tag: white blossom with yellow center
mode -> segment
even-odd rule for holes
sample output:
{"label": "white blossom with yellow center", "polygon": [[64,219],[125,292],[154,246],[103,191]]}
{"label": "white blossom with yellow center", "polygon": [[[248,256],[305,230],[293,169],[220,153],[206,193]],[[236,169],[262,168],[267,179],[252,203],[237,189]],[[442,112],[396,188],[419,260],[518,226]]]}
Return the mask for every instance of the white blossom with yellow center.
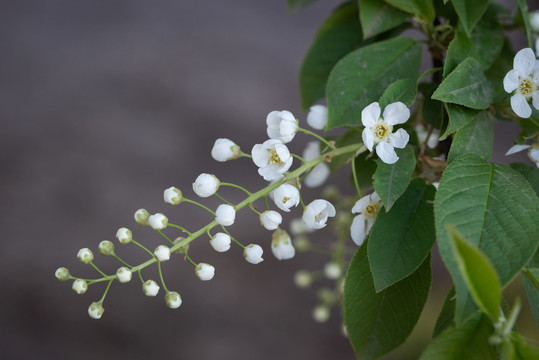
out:
{"label": "white blossom with yellow center", "polygon": [[375,191],[372,194],[365,196],[357,201],[352,209],[352,213],[358,213],[358,215],[354,217],[350,230],[352,239],[359,247],[364,241],[375,221],[377,214],[382,206],[382,202],[379,196]]}
{"label": "white blossom with yellow center", "polygon": [[532,115],[532,110],[529,104],[530,100],[536,109],[539,109],[539,61],[535,59],[535,54],[531,48],[523,48],[515,56],[513,63],[513,69],[507,73],[503,80],[503,85],[506,92],[513,93],[510,100],[511,106],[516,115],[522,118],[528,118]]}
{"label": "white blossom with yellow center", "polygon": [[286,171],[292,166],[293,159],[286,145],[281,140],[275,139],[270,139],[261,144],[256,144],[252,149],[251,153],[253,161],[259,168],[258,173],[268,181],[273,181],[281,179]]}

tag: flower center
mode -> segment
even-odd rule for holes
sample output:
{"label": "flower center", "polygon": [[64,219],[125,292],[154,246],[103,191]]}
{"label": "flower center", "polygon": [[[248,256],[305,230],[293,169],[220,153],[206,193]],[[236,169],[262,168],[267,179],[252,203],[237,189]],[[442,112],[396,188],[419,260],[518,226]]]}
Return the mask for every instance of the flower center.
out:
{"label": "flower center", "polygon": [[377,142],[386,141],[389,136],[392,132],[392,127],[388,125],[385,121],[381,120],[375,126],[373,130],[373,132],[375,139],[376,144]]}
{"label": "flower center", "polygon": [[532,95],[530,94],[534,92],[534,84],[531,79],[530,77],[522,79],[521,78],[519,85],[518,90],[522,95],[527,96]]}
{"label": "flower center", "polygon": [[288,197],[283,197],[282,202],[284,204],[286,204],[287,201],[291,199]]}
{"label": "flower center", "polygon": [[283,163],[276,151],[277,150],[273,149],[269,151],[270,153],[269,163],[271,164],[275,164],[280,165]]}
{"label": "flower center", "polygon": [[379,211],[380,207],[380,203],[378,202],[376,202],[370,201],[366,208],[365,209],[364,215],[367,220],[374,219]]}

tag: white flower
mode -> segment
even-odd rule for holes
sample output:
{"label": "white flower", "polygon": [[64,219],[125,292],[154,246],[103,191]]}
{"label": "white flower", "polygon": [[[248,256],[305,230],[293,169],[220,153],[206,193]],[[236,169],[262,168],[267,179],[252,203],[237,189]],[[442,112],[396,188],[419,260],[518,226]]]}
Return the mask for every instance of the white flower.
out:
{"label": "white flower", "polygon": [[172,205],[176,205],[180,204],[183,199],[182,193],[181,190],[180,190],[175,187],[170,187],[164,191],[163,196],[165,202]]}
{"label": "white flower", "polygon": [[116,237],[121,244],[128,244],[132,239],[132,233],[128,228],[122,227],[117,230]]}
{"label": "white flower", "polygon": [[272,242],[271,249],[274,256],[279,260],[285,260],[293,258],[295,255],[295,250],[292,244],[291,238],[287,232],[281,229],[277,229],[272,236]]}
{"label": "white flower", "polygon": [[89,306],[88,311],[88,313],[91,318],[96,319],[100,319],[105,311],[101,303],[99,302],[94,302]]}
{"label": "white flower", "polygon": [[[427,142],[427,147],[431,149],[435,149],[437,146],[439,141],[440,131],[437,129],[433,128]],[[423,127],[424,126],[420,124],[415,127],[417,137],[420,143],[424,143],[427,139],[427,137],[429,134],[427,130]]]}
{"label": "white flower", "polygon": [[299,190],[295,186],[288,184],[282,184],[274,191],[273,195],[273,199],[277,207],[286,212],[290,212],[290,208],[298,205],[300,201],[300,197]]}
{"label": "white flower", "polygon": [[532,115],[532,110],[528,102],[531,100],[534,107],[539,110],[539,91],[537,91],[539,84],[539,61],[536,60],[534,52],[531,48],[523,48],[515,56],[513,63],[513,69],[507,73],[503,80],[503,85],[506,92],[510,93],[514,93],[510,100],[512,108],[516,115],[522,118],[528,118]]}
{"label": "white flower", "polygon": [[282,216],[278,212],[271,210],[264,212],[260,214],[259,218],[262,225],[265,229],[270,230],[274,230],[278,228],[282,221]]}
{"label": "white flower", "polygon": [[154,254],[159,262],[163,262],[169,260],[170,258],[170,250],[167,246],[163,245],[159,245],[154,251]]}
{"label": "white flower", "polygon": [[150,226],[155,230],[161,230],[167,227],[168,223],[168,219],[164,214],[160,213],[156,213],[156,214],[151,215],[148,220]]}
{"label": "white flower", "polygon": [[229,160],[237,159],[241,155],[241,151],[240,147],[230,140],[226,138],[218,138],[215,142],[211,152],[211,156],[217,161],[221,162],[225,162]]}
{"label": "white flower", "polygon": [[379,196],[375,191],[371,194],[363,197],[356,202],[352,209],[352,213],[358,213],[360,214],[354,217],[350,230],[352,239],[356,245],[360,246],[364,242],[365,238],[374,224],[377,214],[382,206],[382,202]]}
{"label": "white flower", "polygon": [[151,280],[147,280],[142,286],[143,292],[145,295],[151,297],[156,296],[159,291],[160,287],[159,286],[155,281]]}
{"label": "white flower", "polygon": [[288,111],[284,110],[282,111],[273,111],[269,113],[266,120],[267,126],[267,134],[270,139],[278,139],[285,143],[290,142],[294,137],[298,129],[297,122],[293,114]]}
{"label": "white flower", "polygon": [[527,154],[531,161],[535,163],[538,168],[539,166],[539,143],[535,143],[531,145],[515,145],[510,148],[505,155],[511,155],[518,152],[528,149],[528,153]]}
{"label": "white flower", "polygon": [[211,280],[214,276],[215,272],[215,268],[211,265],[204,263],[199,263],[195,268],[195,272],[198,278],[203,281],[207,281]]}
{"label": "white flower", "polygon": [[117,271],[116,274],[118,281],[122,283],[126,283],[130,281],[132,277],[132,273],[128,268],[124,267],[120,267]]}
{"label": "white flower", "polygon": [[86,292],[88,288],[86,281],[79,279],[78,279],[74,281],[72,285],[72,289],[78,294],[82,294]]}
{"label": "white flower", "polygon": [[275,139],[270,139],[261,144],[257,144],[253,146],[251,153],[253,161],[259,168],[258,171],[260,175],[264,177],[265,180],[270,181],[280,180],[284,176],[283,174],[292,166],[293,159],[286,145],[281,140]]}
{"label": "white flower", "polygon": [[246,261],[252,264],[257,264],[263,261],[262,254],[263,254],[263,250],[259,245],[253,244],[249,244],[251,245],[246,246],[244,250],[244,254],[243,254]]}
{"label": "white flower", "polygon": [[99,243],[98,248],[100,253],[105,256],[110,256],[114,254],[114,245],[111,241],[105,240],[104,240]]}
{"label": "white flower", "polygon": [[213,175],[204,173],[198,176],[193,184],[193,191],[200,197],[205,198],[210,196],[216,193],[219,187],[220,183],[219,179]]}
{"label": "white flower", "polygon": [[78,251],[77,256],[78,260],[83,263],[86,264],[90,263],[94,258],[93,254],[91,250],[87,248],[83,248]]}
{"label": "white flower", "polygon": [[149,212],[145,209],[141,208],[134,213],[134,217],[135,221],[138,225],[144,226],[148,225],[148,221],[150,216]]}
{"label": "white flower", "polygon": [[64,267],[59,267],[55,272],[55,277],[59,280],[63,282],[64,281],[66,281],[70,279],[70,273],[68,269]]}
{"label": "white flower", "polygon": [[532,31],[536,33],[539,33],[539,11],[535,11],[530,13],[530,23]]}
{"label": "white flower", "polygon": [[231,240],[230,236],[224,233],[220,232],[219,231],[210,241],[210,243],[214,250],[218,252],[225,252],[229,250],[230,248]]}
{"label": "white flower", "polygon": [[[328,166],[325,162],[322,162],[317,165],[308,173],[303,182],[307,187],[312,188],[317,187],[321,185],[326,181],[330,174],[330,170]],[[320,150],[320,143],[317,141],[310,141],[307,145],[303,153],[303,160],[308,161],[313,160],[321,155]]]}
{"label": "white flower", "polygon": [[326,106],[320,105],[315,105],[311,107],[309,112],[307,116],[307,121],[308,125],[317,130],[323,130],[327,124],[328,120],[328,110]]}
{"label": "white flower", "polygon": [[330,263],[326,263],[324,267],[324,274],[328,279],[335,280],[339,278],[342,274],[342,272],[341,268],[338,263],[331,262]]}
{"label": "white flower", "polygon": [[311,284],[313,280],[313,279],[312,275],[308,272],[304,270],[299,270],[301,271],[296,272],[294,276],[294,282],[298,288],[308,288]]}
{"label": "white flower", "polygon": [[178,292],[172,291],[174,292],[167,292],[165,296],[165,301],[168,307],[172,309],[176,309],[180,307],[182,303],[182,301],[181,297]]}
{"label": "white flower", "polygon": [[317,199],[310,203],[305,209],[303,215],[303,220],[307,227],[313,229],[320,229],[326,226],[326,224],[328,217],[334,217],[336,213],[334,206],[329,202],[325,200],[321,199]]}
{"label": "white flower", "polygon": [[410,116],[410,111],[402,102],[398,102],[387,105],[384,110],[382,118],[380,115],[381,109],[378,102],[374,102],[362,110],[361,120],[365,128],[362,134],[363,141],[366,147],[372,152],[374,144],[376,147],[376,153],[384,163],[393,164],[399,159],[395,152],[394,148],[404,148],[409,140],[409,135],[404,129],[400,129],[393,133],[393,125],[402,124],[406,122]]}
{"label": "white flower", "polygon": [[216,215],[215,219],[218,224],[225,226],[229,226],[233,224],[235,220],[236,211],[235,210],[233,206],[226,204],[223,204],[219,205],[215,213]]}

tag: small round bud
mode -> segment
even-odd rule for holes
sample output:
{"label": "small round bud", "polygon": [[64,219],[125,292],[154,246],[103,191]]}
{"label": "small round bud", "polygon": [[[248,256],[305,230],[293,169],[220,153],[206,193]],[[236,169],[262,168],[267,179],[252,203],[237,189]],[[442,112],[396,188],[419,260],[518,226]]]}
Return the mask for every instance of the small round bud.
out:
{"label": "small round bud", "polygon": [[265,229],[270,230],[274,230],[278,228],[282,221],[282,216],[276,211],[270,210],[262,213],[261,213],[259,217],[261,224]]}
{"label": "small round bud", "polygon": [[333,304],[336,300],[335,296],[335,292],[331,289],[327,288],[322,288],[318,290],[318,296],[319,300],[325,304]]}
{"label": "small round bud", "polygon": [[68,269],[64,267],[59,267],[55,272],[55,277],[59,280],[63,282],[69,280],[71,275]]}
{"label": "small round bud", "polygon": [[275,257],[279,260],[285,260],[293,258],[295,255],[295,250],[292,244],[291,239],[287,232],[281,229],[276,229],[272,235],[272,243],[271,250]]}
{"label": "small round bud", "polygon": [[[181,247],[174,251],[176,253],[181,255],[182,254],[187,254],[189,248],[189,244],[188,244]],[[178,237],[172,242],[175,244],[179,243],[187,238],[183,237]]]}
{"label": "small round bud", "polygon": [[86,281],[79,279],[78,279],[74,281],[72,285],[72,289],[78,294],[83,294],[87,291],[88,287]]}
{"label": "small round bud", "polygon": [[143,226],[147,226],[150,215],[150,214],[146,209],[140,208],[142,209],[137,210],[134,215],[135,222],[139,225]]}
{"label": "small round bud", "polygon": [[155,249],[154,254],[159,262],[163,262],[166,261],[170,259],[170,250],[167,246],[163,245],[160,245]]}
{"label": "small round bud", "polygon": [[148,221],[150,226],[155,230],[161,230],[167,227],[168,223],[168,219],[164,214],[160,213],[157,213],[150,216]]}
{"label": "small round bud", "polygon": [[226,204],[222,204],[220,205],[219,205],[215,213],[216,214],[216,218],[215,219],[218,224],[225,226],[229,226],[233,224],[234,223],[235,219],[236,212],[233,206]]}
{"label": "small round bud", "polygon": [[294,276],[294,282],[296,286],[303,289],[307,288],[311,285],[313,280],[312,275],[308,272],[304,270],[299,270],[301,271],[296,272]]}
{"label": "small round bud", "polygon": [[160,288],[158,284],[155,281],[151,280],[147,280],[142,286],[143,293],[147,296],[152,297],[156,296],[158,293]]}
{"label": "small round bud", "polygon": [[128,228],[122,227],[117,230],[116,237],[121,244],[127,244],[131,242],[132,238],[132,232]]}
{"label": "small round bud", "polygon": [[182,192],[178,189],[174,187],[170,187],[164,191],[163,197],[165,202],[172,205],[177,205],[181,203],[183,199]]}
{"label": "small round bud", "polygon": [[91,250],[87,248],[83,248],[81,249],[80,249],[77,255],[78,260],[85,264],[87,264],[91,262],[94,258],[93,254]]}
{"label": "small round bud", "polygon": [[220,232],[219,231],[210,241],[210,243],[214,250],[218,252],[225,252],[229,250],[231,246],[231,240],[230,236],[224,233]]}
{"label": "small round bud", "polygon": [[211,154],[212,158],[220,162],[225,162],[229,160],[237,159],[241,155],[241,151],[240,147],[230,140],[226,138],[221,138],[216,140],[212,149]]}
{"label": "small round bud", "polygon": [[100,242],[98,248],[100,253],[105,256],[110,256],[114,254],[114,245],[111,241],[105,240],[104,240]]}
{"label": "small round bud", "polygon": [[324,267],[324,274],[328,279],[335,280],[339,278],[342,274],[342,271],[340,265],[336,263],[330,262],[331,263],[326,263]]}
{"label": "small round bud", "polygon": [[168,307],[172,309],[174,309],[178,308],[182,304],[182,300],[178,292],[168,292],[165,296],[165,301]]}
{"label": "small round bud", "polygon": [[211,280],[214,276],[215,272],[215,268],[211,265],[204,263],[199,263],[195,268],[195,272],[197,276],[200,280],[205,281]]}
{"label": "small round bud", "polygon": [[263,261],[262,255],[263,253],[263,249],[258,245],[254,244],[250,244],[244,248],[244,257],[246,261],[252,264],[257,264]]}
{"label": "small round bud", "polygon": [[104,312],[105,311],[101,303],[99,302],[94,302],[89,306],[88,311],[88,313],[91,318],[96,319],[100,319]]}
{"label": "small round bud", "polygon": [[323,130],[327,124],[328,120],[328,110],[326,106],[320,105],[311,106],[310,110],[307,116],[307,121],[308,125],[317,130]]}
{"label": "small round bud", "polygon": [[314,308],[312,314],[313,318],[316,322],[323,323],[327,321],[329,319],[330,315],[330,310],[327,306],[323,305],[319,305]]}
{"label": "small round bud", "polygon": [[217,191],[219,187],[220,183],[219,179],[215,175],[203,173],[197,177],[195,181],[192,185],[193,187],[193,191],[200,197],[205,198],[214,195]]}
{"label": "small round bud", "polygon": [[130,281],[132,277],[132,273],[129,269],[125,267],[122,267],[117,270],[116,274],[118,281],[122,283],[126,283]]}

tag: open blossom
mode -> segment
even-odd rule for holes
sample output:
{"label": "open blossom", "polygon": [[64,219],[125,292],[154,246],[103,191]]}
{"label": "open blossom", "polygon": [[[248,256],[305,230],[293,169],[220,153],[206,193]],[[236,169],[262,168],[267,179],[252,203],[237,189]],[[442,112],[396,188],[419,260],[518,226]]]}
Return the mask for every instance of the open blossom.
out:
{"label": "open blossom", "polygon": [[253,161],[259,168],[258,171],[260,175],[264,177],[265,180],[270,181],[278,180],[282,178],[284,173],[292,166],[293,159],[286,145],[281,140],[275,139],[270,139],[261,144],[257,144],[253,146],[251,153]]}
{"label": "open blossom", "polygon": [[326,223],[329,217],[333,217],[336,215],[336,211],[334,207],[331,203],[326,200],[318,199],[311,202],[305,209],[303,215],[303,220],[307,227],[313,229],[320,229],[326,226]]}
{"label": "open blossom", "polygon": [[299,190],[295,186],[288,184],[282,184],[274,191],[273,196],[274,201],[277,207],[286,212],[290,212],[290,208],[298,205],[300,201],[300,197]]}
{"label": "open blossom", "polygon": [[218,138],[215,142],[211,152],[211,156],[217,161],[221,162],[225,162],[229,160],[237,159],[241,155],[241,151],[240,147],[230,140],[226,138]]}
{"label": "open blossom", "polygon": [[175,187],[170,187],[164,191],[163,196],[165,202],[172,205],[176,205],[180,204],[183,198],[181,190],[180,190]]}
{"label": "open blossom", "polygon": [[531,160],[535,163],[538,168],[539,166],[539,143],[535,143],[531,145],[515,145],[510,148],[505,155],[511,155],[518,152],[528,149],[528,153],[527,154],[530,159]]}
{"label": "open blossom", "polygon": [[219,231],[210,241],[210,243],[214,250],[218,252],[225,252],[229,250],[231,246],[231,240],[230,236],[224,233],[220,232]]}
{"label": "open blossom", "polygon": [[[326,181],[330,174],[330,170],[328,166],[325,162],[322,162],[317,165],[308,173],[303,182],[304,185],[310,188],[317,187],[321,185]],[[321,155],[320,150],[320,145],[319,141],[310,141],[307,145],[303,153],[303,160],[308,161],[313,160]]]}
{"label": "open blossom", "polygon": [[229,226],[233,224],[235,220],[236,211],[235,210],[233,206],[226,204],[223,204],[219,205],[215,213],[216,215],[215,219],[218,224],[225,226]]}
{"label": "open blossom", "polygon": [[293,114],[288,111],[285,110],[281,111],[273,111],[269,113],[266,120],[267,126],[267,134],[270,139],[278,139],[285,143],[292,141],[298,129],[297,122]]}
{"label": "open blossom", "polygon": [[530,100],[536,109],[539,109],[539,61],[535,59],[535,54],[531,48],[523,48],[515,56],[513,63],[513,69],[507,73],[503,80],[503,85],[506,92],[513,93],[510,100],[511,106],[516,115],[522,118],[528,118],[532,115],[532,110],[529,104]]}
{"label": "open blossom", "polygon": [[352,239],[356,245],[360,246],[364,241],[366,237],[373,225],[379,211],[382,206],[382,202],[379,196],[375,191],[372,194],[365,196],[357,201],[352,209],[352,213],[358,213],[358,215],[354,217],[350,230]]}
{"label": "open blossom", "polygon": [[220,183],[219,179],[213,175],[204,173],[198,176],[193,184],[193,191],[200,197],[206,198],[216,193],[219,187]]}
{"label": "open blossom", "polygon": [[395,133],[392,126],[405,123],[410,118],[410,110],[401,102],[396,102],[386,106],[381,117],[381,109],[378,102],[374,102],[362,110],[361,120],[365,128],[362,134],[363,141],[366,147],[372,152],[375,144],[376,146],[376,153],[384,163],[391,164],[395,163],[399,158],[396,154],[394,148],[404,148],[409,140],[409,134],[403,129],[398,129]]}
{"label": "open blossom", "polygon": [[269,210],[260,214],[259,218],[262,225],[265,229],[270,230],[274,230],[278,228],[282,221],[282,216],[277,211]]}
{"label": "open blossom", "polygon": [[257,264],[263,261],[262,254],[263,256],[263,249],[258,245],[254,244],[250,244],[244,248],[244,257],[246,261],[252,264]]}
{"label": "open blossom", "polygon": [[273,255],[279,260],[285,260],[293,258],[295,254],[295,250],[290,237],[288,233],[281,229],[277,229],[272,236],[272,243],[271,247]]}
{"label": "open blossom", "polygon": [[307,121],[308,125],[317,130],[323,130],[327,124],[328,120],[328,110],[326,106],[320,105],[315,105],[311,107],[309,112],[307,116]]}
{"label": "open blossom", "polygon": [[195,272],[198,278],[203,281],[207,281],[211,280],[214,276],[215,272],[215,268],[211,265],[204,263],[199,263],[195,268]]}

